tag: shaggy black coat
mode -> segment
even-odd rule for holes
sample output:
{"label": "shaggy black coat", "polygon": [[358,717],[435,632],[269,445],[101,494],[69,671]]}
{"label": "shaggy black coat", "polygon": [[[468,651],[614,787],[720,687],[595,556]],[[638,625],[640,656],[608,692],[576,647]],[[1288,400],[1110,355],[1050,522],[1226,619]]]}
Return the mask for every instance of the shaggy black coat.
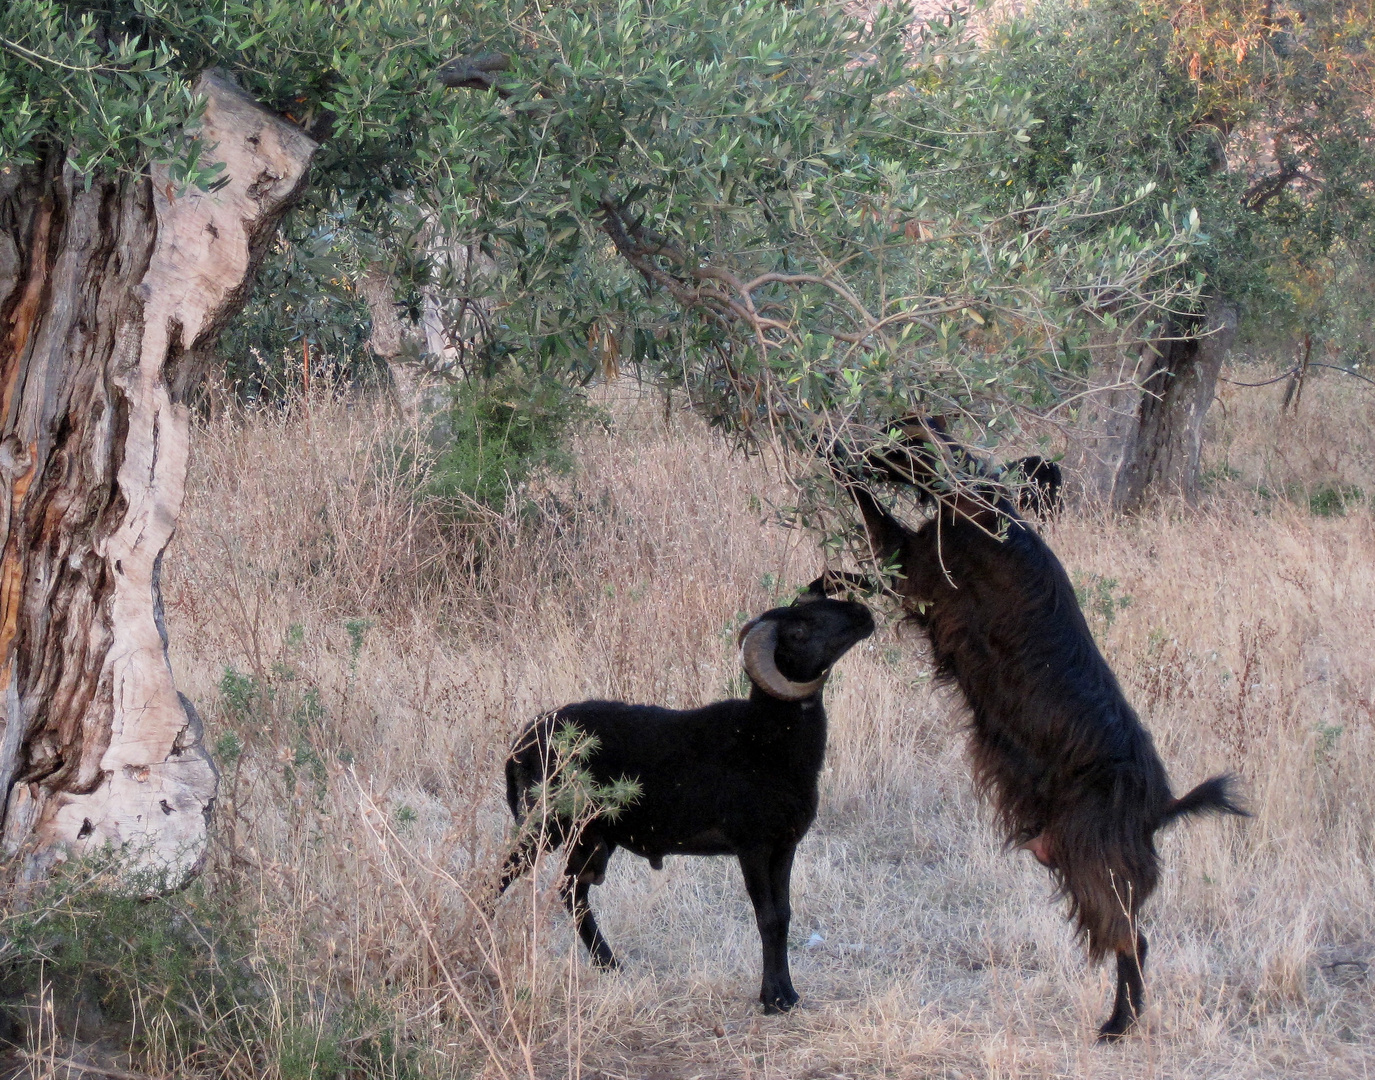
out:
{"label": "shaggy black coat", "polygon": [[938,502],[936,515],[916,531],[905,526],[862,487],[853,487],[876,561],[897,574],[892,586],[912,618],[928,634],[939,674],[958,685],[970,707],[970,748],[976,786],[992,802],[1009,843],[1027,849],[1051,871],[1094,960],[1115,952],[1119,981],[1113,1014],[1099,1032],[1104,1039],[1122,1035],[1140,1012],[1146,939],[1137,930],[1138,911],[1158,885],[1159,863],[1153,835],[1180,816],[1207,812],[1244,813],[1232,798],[1230,777],[1218,775],[1176,799],[1151,737],[1139,721],[1093,639],[1067,575],[1057,557],[1007,500],[988,487],[981,499],[953,495]]}
{"label": "shaggy black coat", "polygon": [[[592,780],[604,784],[623,778],[639,781],[640,796],[616,815],[595,817],[570,838],[572,821],[545,818],[508,859],[500,882],[502,891],[528,868],[541,844],[552,848],[569,839],[562,894],[595,965],[610,968],[617,964],[588,904],[589,887],[602,882],[611,855],[620,847],[649,860],[657,870],[666,855],[735,855],[755,911],[764,956],[760,998],[767,1013],[789,1010],[798,1000],[788,968],[787,937],[790,918],[790,873],[796,847],[815,817],[828,728],[820,690],[798,701],[779,700],[754,683],[748,700],[727,700],[689,711],[595,700],[568,705],[537,718],[516,741],[506,766],[507,800],[518,823],[540,810],[536,790],[554,767],[551,740],[568,723],[597,741],[583,763]],[[762,614],[778,623],[774,663],[785,678],[804,684],[823,675],[847,650],[874,631],[872,615],[862,604],[823,599]]]}

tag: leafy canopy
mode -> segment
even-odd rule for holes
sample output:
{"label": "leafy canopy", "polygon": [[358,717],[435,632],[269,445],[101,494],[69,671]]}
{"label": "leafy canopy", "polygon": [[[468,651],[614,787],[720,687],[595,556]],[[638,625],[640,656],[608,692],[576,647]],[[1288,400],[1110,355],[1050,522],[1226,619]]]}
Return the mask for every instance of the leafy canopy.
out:
{"label": "leafy canopy", "polygon": [[[166,162],[185,183],[214,184],[214,149],[194,142],[194,77],[211,64],[230,69],[253,95],[323,139],[303,213],[319,215],[344,282],[377,265],[483,315],[481,332],[456,344],[463,372],[585,379],[629,365],[683,386],[713,421],[754,438],[769,432],[807,449],[836,438],[862,448],[885,441],[892,420],[916,409],[962,414],[994,433],[1016,425],[1026,409],[1051,413],[1079,388],[1091,328],[1099,341],[1135,334],[1195,285],[1182,271],[1202,232],[1192,206],[1167,199],[1148,177],[1124,190],[1090,163],[1073,162],[1050,183],[1024,169],[1038,122],[1029,93],[989,65],[955,18],[913,37],[909,12],[896,5],[861,23],[827,2],[785,7],[772,0],[599,0],[546,7],[517,0],[473,0],[456,9],[409,0],[15,2],[0,13],[0,168],[31,167],[60,156],[79,174]],[[433,74],[451,56],[505,56],[488,89],[444,90]]]}
{"label": "leafy canopy", "polygon": [[1075,165],[1110,179],[1110,199],[1149,179],[1169,198],[1198,207],[1207,242],[1196,246],[1191,262],[1207,279],[1208,291],[1244,301],[1256,321],[1284,314],[1310,325],[1323,306],[1321,294],[1357,261],[1369,264],[1375,231],[1375,120],[1369,108],[1375,70],[1375,25],[1368,5],[1332,0],[1258,4],[1243,0],[1176,5],[1150,0],[1045,0],[995,32],[985,59],[1001,79],[1031,91],[1038,123],[1016,171],[1018,179],[1051,199]]}

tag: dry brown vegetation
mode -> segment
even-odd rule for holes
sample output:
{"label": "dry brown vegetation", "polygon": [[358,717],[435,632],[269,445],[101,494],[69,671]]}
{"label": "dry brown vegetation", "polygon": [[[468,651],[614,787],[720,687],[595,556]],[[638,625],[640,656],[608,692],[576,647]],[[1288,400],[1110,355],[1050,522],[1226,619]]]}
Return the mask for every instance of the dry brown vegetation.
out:
{"label": "dry brown vegetation", "polygon": [[[1349,487],[1367,481],[1375,448],[1363,389],[1315,379],[1297,420],[1279,420],[1278,391],[1226,388],[1215,421],[1208,502],[1124,521],[1073,511],[1046,531],[1085,596],[1094,629],[1181,788],[1225,767],[1242,774],[1255,818],[1189,823],[1163,837],[1166,877],[1147,914],[1152,943],[1145,1032],[1116,1048],[1091,1040],[1110,993],[1109,972],[1087,968],[1034,861],[1003,851],[968,784],[958,700],[931,682],[920,638],[891,622],[844,660],[827,693],[833,724],[820,819],[801,847],[794,881],[793,974],[804,1004],[785,1018],[759,1016],[757,938],[736,865],[725,859],[669,859],[662,873],[622,855],[593,901],[626,970],[604,977],[589,969],[544,874],[504,898],[490,923],[476,909],[507,835],[500,766],[512,732],[541,708],[592,695],[687,706],[723,696],[738,684],[731,630],[816,574],[815,541],[769,523],[767,503],[785,497],[760,461],[733,454],[688,415],[665,422],[658,404],[608,400],[615,428],[579,438],[577,473],[534,493],[524,514],[447,529],[415,507],[415,460],[390,417],[361,402],[219,420],[197,433],[190,501],[165,572],[173,657],[181,687],[201,708],[225,766],[210,882],[253,909],[256,963],[272,1021],[262,1044],[189,1059],[167,1040],[142,1064],[171,1073],[200,1064],[220,1075],[326,1076],[341,1066],[301,1052],[390,1031],[381,1075],[509,1077],[1324,1077],[1367,1076],[1375,1057],[1374,736],[1375,522]],[[1308,498],[1325,486],[1348,485],[1335,506]]]}

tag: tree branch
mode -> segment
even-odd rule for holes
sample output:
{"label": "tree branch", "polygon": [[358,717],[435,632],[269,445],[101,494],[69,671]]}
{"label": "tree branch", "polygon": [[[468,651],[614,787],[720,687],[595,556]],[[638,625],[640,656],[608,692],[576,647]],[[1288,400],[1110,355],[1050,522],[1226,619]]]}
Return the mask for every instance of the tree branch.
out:
{"label": "tree branch", "polygon": [[484,90],[496,89],[498,94],[504,98],[511,94],[497,86],[496,76],[511,69],[511,60],[508,55],[497,53],[486,53],[468,57],[455,57],[436,70],[435,77],[444,87]]}
{"label": "tree branch", "polygon": [[1249,210],[1258,211],[1279,194],[1295,179],[1299,177],[1301,171],[1298,166],[1292,164],[1283,167],[1277,172],[1261,179],[1251,186],[1243,197],[1242,202]]}

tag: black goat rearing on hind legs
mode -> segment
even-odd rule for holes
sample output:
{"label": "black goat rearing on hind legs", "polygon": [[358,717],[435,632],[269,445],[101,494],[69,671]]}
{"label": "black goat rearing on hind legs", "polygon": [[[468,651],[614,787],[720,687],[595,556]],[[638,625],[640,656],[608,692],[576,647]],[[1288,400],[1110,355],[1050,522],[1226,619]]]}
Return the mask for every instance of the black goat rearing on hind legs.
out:
{"label": "black goat rearing on hind legs", "polygon": [[[1140,908],[1158,885],[1159,863],[1153,835],[1180,817],[1207,812],[1245,814],[1232,797],[1230,776],[1213,777],[1176,799],[1150,735],[1142,726],[1093,639],[1064,568],[1048,546],[993,484],[978,484],[968,493],[956,489],[936,500],[936,515],[915,531],[904,525],[863,486],[852,486],[877,564],[898,574],[891,585],[910,616],[928,635],[939,674],[958,684],[971,710],[970,745],[976,787],[991,800],[1009,843],[1028,851],[1051,871],[1094,960],[1115,953],[1118,983],[1113,1013],[1100,1029],[1100,1039],[1117,1039],[1131,1027],[1142,1009],[1146,940],[1137,927]],[[823,575],[810,589],[823,593],[850,575]]]}
{"label": "black goat rearing on hind legs", "polygon": [[[602,883],[611,854],[620,846],[661,868],[664,855],[734,855],[739,860],[764,949],[760,999],[767,1014],[787,1010],[799,1001],[788,970],[789,885],[795,849],[815,817],[827,733],[822,691],[832,664],[875,629],[871,613],[861,604],[814,597],[807,602],[768,611],[743,627],[739,639],[742,663],[753,684],[749,700],[727,700],[689,711],[595,700],[569,705],[537,718],[516,742],[506,766],[507,798],[517,822],[526,822],[524,838],[503,867],[501,892],[529,868],[540,846],[569,845],[560,891],[594,963],[607,969],[617,964],[588,904],[589,886]],[[540,788],[558,767],[556,736],[566,726],[591,739],[579,766],[599,786],[625,779],[639,783],[638,796],[616,812],[578,823],[541,809]],[[545,815],[538,823],[525,820],[538,812]]]}

